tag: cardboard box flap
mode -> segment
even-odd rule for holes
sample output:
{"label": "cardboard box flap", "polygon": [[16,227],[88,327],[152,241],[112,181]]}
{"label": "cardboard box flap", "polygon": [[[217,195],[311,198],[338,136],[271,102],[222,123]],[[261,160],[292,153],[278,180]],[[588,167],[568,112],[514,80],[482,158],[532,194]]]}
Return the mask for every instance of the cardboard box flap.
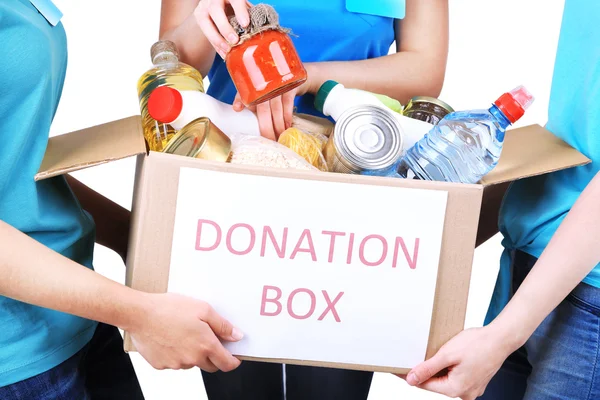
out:
{"label": "cardboard box flap", "polygon": [[584,165],[592,161],[550,132],[538,125],[532,125],[521,128],[513,129],[506,132],[504,147],[498,165],[480,181],[484,185],[490,185],[513,181],[519,179],[543,174],[572,167]]}
{"label": "cardboard box flap", "polygon": [[50,138],[42,164],[35,177],[36,181],[103,164],[147,152],[140,116],[135,116],[89,128],[78,131]]}

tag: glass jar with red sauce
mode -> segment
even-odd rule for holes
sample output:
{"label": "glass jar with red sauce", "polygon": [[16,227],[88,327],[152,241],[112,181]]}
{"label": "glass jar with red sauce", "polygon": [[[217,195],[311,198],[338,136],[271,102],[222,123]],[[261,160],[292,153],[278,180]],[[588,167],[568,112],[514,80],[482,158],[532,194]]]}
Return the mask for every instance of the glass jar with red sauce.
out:
{"label": "glass jar with red sauce", "polygon": [[278,29],[268,29],[250,36],[232,48],[226,57],[226,65],[229,72],[244,105],[251,106],[270,100],[303,84],[307,78],[307,73],[288,34]]}

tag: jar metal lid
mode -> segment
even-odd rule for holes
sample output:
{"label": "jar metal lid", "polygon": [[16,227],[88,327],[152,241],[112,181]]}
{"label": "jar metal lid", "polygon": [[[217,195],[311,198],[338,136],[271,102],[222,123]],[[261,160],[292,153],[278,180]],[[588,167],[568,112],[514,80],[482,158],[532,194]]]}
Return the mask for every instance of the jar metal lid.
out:
{"label": "jar metal lid", "polygon": [[399,124],[390,111],[379,106],[367,105],[361,105],[347,109],[340,117],[335,125],[334,138],[334,144],[340,156],[348,162],[360,169],[367,170],[374,170],[386,168],[395,163],[400,156],[403,148],[403,132]]}
{"label": "jar metal lid", "polygon": [[413,103],[427,102],[430,103],[437,105],[445,109],[449,113],[453,113],[454,109],[449,105],[441,100],[433,97],[423,96],[416,96],[411,99],[410,102]]}

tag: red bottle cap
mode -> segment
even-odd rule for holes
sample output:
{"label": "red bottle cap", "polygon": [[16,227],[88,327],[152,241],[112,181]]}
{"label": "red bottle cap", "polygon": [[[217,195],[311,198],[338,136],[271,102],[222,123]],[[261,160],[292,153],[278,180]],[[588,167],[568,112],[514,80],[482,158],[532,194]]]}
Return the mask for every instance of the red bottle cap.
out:
{"label": "red bottle cap", "polygon": [[534,98],[525,87],[519,86],[510,92],[504,94],[494,103],[503,113],[509,120],[513,124],[521,118],[529,107],[534,102]]}
{"label": "red bottle cap", "polygon": [[181,93],[177,90],[167,86],[162,86],[154,89],[148,100],[147,108],[151,117],[162,123],[171,123],[179,116],[182,110],[183,104]]}

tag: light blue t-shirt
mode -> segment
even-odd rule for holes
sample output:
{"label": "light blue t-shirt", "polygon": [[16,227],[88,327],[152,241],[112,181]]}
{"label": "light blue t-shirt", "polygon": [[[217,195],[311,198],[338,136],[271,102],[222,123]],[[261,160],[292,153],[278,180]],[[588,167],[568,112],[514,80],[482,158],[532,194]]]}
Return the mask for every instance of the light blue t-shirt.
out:
{"label": "light blue t-shirt", "polygon": [[[40,166],[47,144],[50,127],[61,95],[67,64],[67,49],[65,32],[61,23],[53,28],[28,0],[1,0],[0,5],[0,170],[0,219],[61,254],[91,269],[94,241],[94,225],[91,217],[82,210],[64,178],[60,177],[35,183],[34,177]],[[96,324],[80,318],[27,304],[0,296],[0,387],[23,380],[53,368],[73,355],[87,344],[93,335]],[[38,268],[45,268],[44,260],[40,258]]]}
{"label": "light blue t-shirt", "polygon": [[[336,61],[350,61],[377,58],[388,54],[391,46],[395,39],[394,19],[359,13],[352,13],[346,10],[346,0],[303,0],[299,1],[281,0],[271,0],[267,2],[278,12],[281,26],[292,29],[292,40],[300,57],[303,62]],[[237,92],[223,60],[217,55],[208,76],[210,81],[208,94],[231,105]],[[306,95],[296,99],[297,112],[322,116],[314,107],[314,96]]]}
{"label": "light blue t-shirt", "polygon": [[[553,77],[547,129],[592,160],[590,164],[515,182],[508,191],[501,210],[499,225],[504,238],[503,245],[506,249],[502,257],[499,277],[492,303],[486,322],[490,322],[501,310],[510,298],[510,250],[519,249],[535,257],[539,257],[581,193],[600,169],[600,22],[600,0],[566,0]],[[583,281],[595,287],[600,287],[600,264]]]}

